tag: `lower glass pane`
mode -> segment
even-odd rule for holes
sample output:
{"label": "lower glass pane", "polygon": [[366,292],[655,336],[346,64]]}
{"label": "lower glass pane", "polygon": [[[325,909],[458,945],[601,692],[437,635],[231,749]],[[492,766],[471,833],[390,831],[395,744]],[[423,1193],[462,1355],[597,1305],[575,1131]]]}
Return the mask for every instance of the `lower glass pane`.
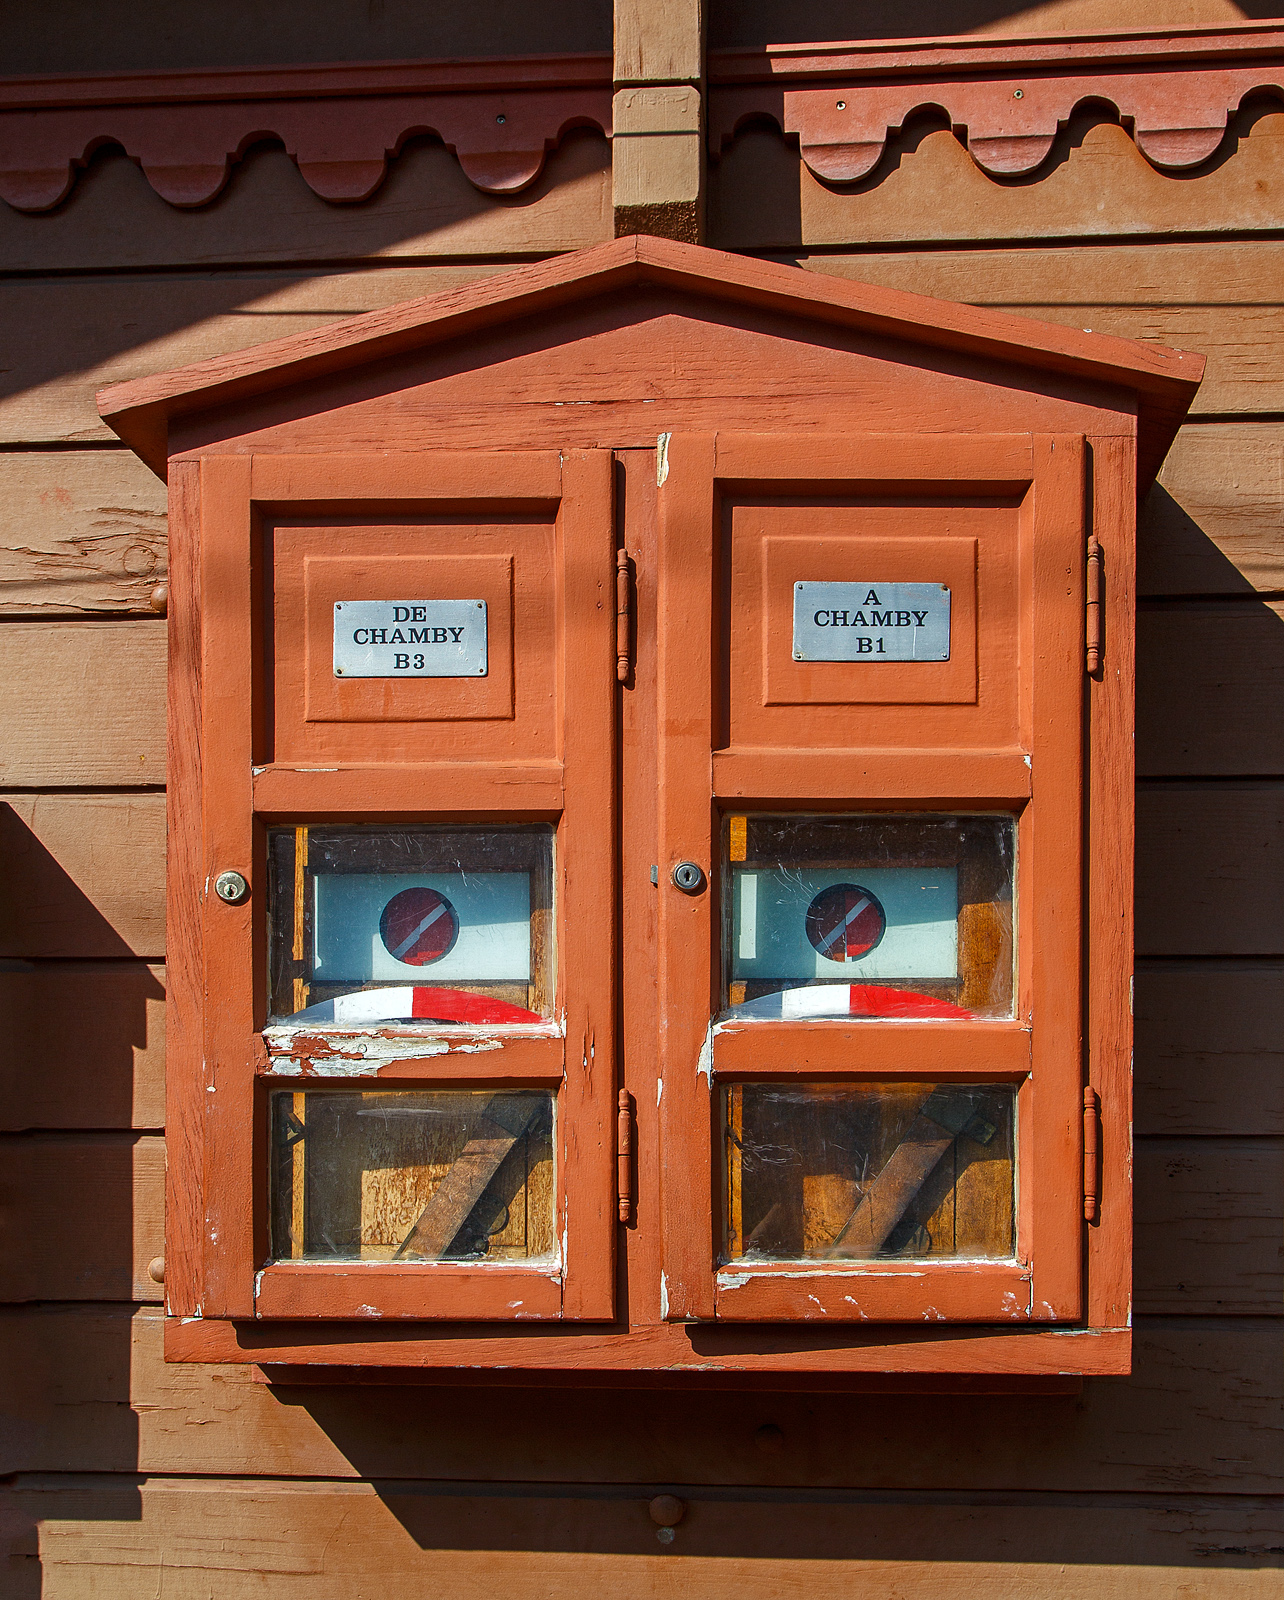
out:
{"label": "lower glass pane", "polygon": [[282,1260],[534,1262],[554,1253],[553,1095],[546,1091],[503,1092],[434,1090],[306,1091],[271,1094],[273,1171],[271,1213],[273,1259]]}
{"label": "lower glass pane", "polygon": [[774,1083],[733,1086],[725,1090],[724,1261],[837,1260],[918,1257],[1009,1258],[1014,1252],[1013,1088],[1007,1086],[883,1083],[848,1086]]}

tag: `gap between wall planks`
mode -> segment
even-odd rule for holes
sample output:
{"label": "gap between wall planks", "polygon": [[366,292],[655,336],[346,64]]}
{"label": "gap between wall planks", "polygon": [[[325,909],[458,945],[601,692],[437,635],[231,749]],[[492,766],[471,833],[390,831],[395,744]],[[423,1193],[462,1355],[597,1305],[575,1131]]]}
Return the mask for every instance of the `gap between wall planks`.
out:
{"label": "gap between wall planks", "polygon": [[[1135,1152],[1136,1238],[1135,1308],[1139,1314],[1280,1316],[1281,1310],[1280,1238],[1284,1225],[1284,1141],[1269,1138],[1142,1137]],[[99,1301],[161,1302],[162,1290],[147,1274],[148,1261],[163,1253],[164,1142],[159,1137],[118,1132],[58,1133],[33,1138],[0,1134],[0,1153],[11,1184],[21,1192],[45,1194],[40,1231],[12,1239],[0,1267],[0,1303]]]}
{"label": "gap between wall planks", "polygon": [[709,169],[709,243],[717,248],[751,251],[889,245],[991,244],[1002,241],[1105,240],[1129,235],[1160,238],[1192,234],[1251,233],[1279,228],[1284,203],[1278,181],[1284,115],[1277,106],[1242,114],[1235,122],[1239,148],[1199,173],[1178,179],[1153,169],[1121,126],[1080,115],[1039,178],[999,183],[983,174],[950,131],[921,122],[870,178],[851,186],[825,183],[803,167],[797,149],[768,127],[747,129]]}
{"label": "gap between wall planks", "polygon": [[[1133,1378],[1087,1383],[1079,1396],[804,1393],[683,1385],[660,1389],[575,1387],[574,1405],[559,1404],[556,1427],[543,1417],[557,1397],[511,1380],[273,1388],[256,1380],[253,1368],[164,1363],[161,1308],[90,1305],[0,1309],[0,1338],[12,1361],[33,1377],[16,1395],[0,1455],[0,1470],[462,1479],[474,1481],[733,1484],[1003,1491],[1137,1492],[1180,1484],[1182,1493],[1267,1494],[1280,1492],[1278,1433],[1264,1400],[1280,1383],[1279,1317],[1145,1317],[1137,1326]],[[797,1446],[776,1457],[756,1450],[753,1435],[764,1420],[774,1421]],[[513,1415],[539,1414],[538,1427],[515,1428]]]}
{"label": "gap between wall planks", "polygon": [[[795,1588],[803,1559],[808,1593],[820,1600],[892,1600],[909,1592],[919,1600],[956,1600],[962,1584],[971,1592],[1078,1600],[1084,1591],[1083,1551],[1093,1551],[1093,1593],[1109,1600],[1168,1600],[1194,1567],[1205,1593],[1245,1594],[1242,1550],[1264,1551],[1278,1534],[1276,1502],[1187,1496],[1179,1518],[1160,1493],[1113,1498],[1089,1492],[1058,1498],[1013,1495],[964,1499],[816,1492],[803,1502],[768,1490],[704,1491],[682,1486],[689,1506],[671,1552],[659,1552],[647,1507],[649,1487],[610,1489],[575,1482],[544,1493],[481,1494],[469,1485],[251,1479],[214,1480],[25,1474],[6,1492],[18,1550],[38,1555],[56,1595],[75,1585],[112,1591],[124,1569],[139,1587],[197,1585],[218,1550],[218,1600],[259,1600],[268,1572],[273,1594],[305,1600],[356,1593],[376,1581],[425,1587],[473,1600],[500,1590],[516,1600],[596,1594],[602,1600],[626,1600],[679,1583],[692,1600],[786,1594]],[[680,1576],[662,1567],[681,1559]]]}
{"label": "gap between wall planks", "polygon": [[[897,1559],[880,1568],[847,1565],[848,1550],[840,1542],[831,1559],[844,1565],[808,1560],[807,1582],[821,1593],[847,1591],[853,1581],[886,1583],[888,1593],[910,1582],[925,1594],[953,1594],[961,1580],[1034,1589],[1078,1598],[1087,1570],[1079,1564],[1091,1550],[1095,1585],[1167,1596],[1204,1566],[1224,1559],[1239,1569],[1200,1574],[1212,1592],[1238,1595],[1258,1582],[1252,1566],[1262,1564],[1266,1547],[1277,1545],[1279,1504],[1249,1509],[1242,1487],[1279,1488],[1278,1472],[1269,1460],[1270,1438],[1261,1432],[1261,1402],[1253,1399],[1269,1388],[1277,1366],[1278,1336],[1249,1320],[1153,1324],[1143,1317],[1138,1347],[1137,1378],[1120,1384],[1088,1385],[1087,1426],[1100,1429],[1101,1451],[1111,1456],[1103,1480],[1099,1457],[1087,1453],[1072,1457],[1059,1485],[1065,1493],[1120,1481],[1116,1429],[1126,1452],[1137,1450],[1135,1437],[1158,1426],[1160,1446],[1129,1478],[1130,1508],[1094,1505],[1070,1534],[1042,1535],[1046,1516],[1056,1518],[1058,1529],[1073,1514],[1062,1506],[999,1513],[988,1504],[977,1514],[968,1509],[970,1531],[962,1548],[947,1540],[942,1556],[967,1562],[965,1579],[949,1559],[933,1562]],[[1159,1133],[1170,1127],[1185,1137],[1178,1144],[1144,1139],[1138,1149],[1139,1291],[1168,1293],[1184,1281],[1161,1229],[1181,1209],[1174,1238],[1191,1239],[1191,1251],[1222,1272],[1203,1281],[1195,1294],[1216,1296],[1229,1276],[1218,1235],[1234,1226],[1205,1213],[1216,1211],[1219,1194],[1231,1186],[1227,1203],[1253,1207],[1236,1155],[1263,1185],[1278,1184],[1269,1164],[1271,1147],[1255,1136],[1284,1127],[1284,1076],[1280,1073],[1279,1021],[1284,1018],[1284,977],[1279,966],[1260,958],[1281,952],[1273,924],[1257,935],[1263,950],[1220,964],[1199,951],[1219,955],[1238,930],[1252,941],[1254,914],[1242,901],[1245,885],[1226,876],[1237,864],[1233,851],[1228,859],[1205,861],[1207,839],[1219,841],[1227,831],[1238,838],[1239,861],[1276,860],[1271,790],[1258,786],[1208,784],[1195,829],[1183,829],[1181,812],[1171,807],[1151,824],[1149,874],[1142,884],[1142,904],[1175,867],[1196,886],[1193,924],[1181,917],[1182,958],[1143,962],[1138,978],[1138,1133]],[[282,262],[288,252],[350,263],[354,255],[382,250],[388,258],[405,249],[420,257],[446,249],[453,255],[530,249],[541,237],[554,249],[559,226],[565,242],[574,226],[590,231],[604,215],[600,238],[609,234],[609,189],[585,161],[580,193],[586,204],[566,193],[564,178],[539,222],[534,213],[509,208],[501,218],[451,212],[452,198],[429,195],[443,176],[432,166],[445,152],[425,151],[394,166],[386,195],[401,174],[414,177],[416,161],[423,175],[398,200],[399,216],[386,223],[381,217],[343,212],[343,249],[333,248],[338,235],[318,225],[294,191],[305,189],[281,152],[253,155],[233,179],[225,207],[174,217],[175,228],[163,230],[154,219],[142,218],[132,192],[147,183],[123,158],[110,156],[85,176],[77,197],[94,202],[45,219],[29,219],[45,230],[23,228],[20,258],[5,256],[29,271],[169,264],[209,271],[220,251],[233,251],[235,262]],[[217,1371],[195,1393],[158,1365],[153,1312],[143,1313],[153,1342],[139,1351],[136,1425],[122,1403],[121,1318],[88,1305],[68,1316],[89,1318],[92,1331],[76,1341],[54,1340],[48,1351],[39,1337],[28,1366],[51,1381],[79,1387],[66,1414],[53,1407],[35,1426],[36,1438],[13,1458],[61,1469],[92,1470],[93,1462],[128,1475],[140,1462],[134,1427],[141,1427],[144,1461],[158,1459],[158,1445],[194,1473],[224,1470],[238,1460],[242,1472],[375,1472],[369,1444],[379,1444],[418,1417],[428,1438],[438,1421],[432,1396],[412,1401],[407,1417],[396,1396],[376,1400],[360,1448],[351,1448],[352,1462],[328,1451],[327,1440],[304,1408],[270,1397],[251,1402],[242,1395],[244,1375]],[[1014,237],[1044,238],[1126,225],[1137,232],[1279,226],[1278,140],[1267,117],[1235,158],[1208,176],[1179,183],[1156,174],[1154,189],[1132,174],[1138,155],[1120,129],[1095,129],[1067,164],[1037,187],[1002,189],[982,178],[983,190],[966,188],[967,176],[945,166],[929,200],[922,207],[906,198],[911,166],[947,141],[958,149],[951,135],[932,135],[884,189],[864,196],[812,196],[807,211],[811,228],[822,214],[882,210],[907,241],[927,227],[947,230],[959,219],[979,243],[994,238],[997,221],[1006,219]],[[1284,591],[1278,527],[1280,440],[1284,435],[1278,420],[1254,421],[1254,413],[1283,408],[1270,392],[1281,366],[1268,344],[1256,352],[1263,370],[1247,374],[1242,393],[1232,394],[1226,410],[1243,410],[1243,419],[1186,428],[1166,463],[1161,482],[1172,492],[1161,517],[1152,498],[1148,544],[1143,533],[1143,593],[1233,593],[1243,574],[1260,590]],[[170,1583],[176,1546],[187,1553],[182,1558],[208,1588],[210,1556],[189,1544],[197,1529],[221,1535],[220,1584],[236,1595],[225,1562],[259,1563],[258,1546],[246,1548],[255,1527],[273,1542],[273,1583],[297,1585],[291,1559],[306,1569],[310,1595],[328,1580],[344,1594],[368,1581],[383,1555],[370,1559],[381,1527],[394,1545],[394,1573],[432,1571],[434,1581],[491,1592],[491,1578],[517,1591],[531,1565],[526,1554],[479,1577],[482,1564],[468,1554],[423,1553],[408,1538],[405,1523],[420,1529],[400,1499],[395,1508],[404,1521],[393,1521],[375,1495],[359,1483],[344,1485],[344,1493],[365,1495],[375,1518],[349,1522],[351,1554],[346,1575],[336,1570],[338,1544],[329,1540],[350,1502],[316,1511],[310,1497],[323,1491],[299,1484],[255,1485],[237,1494],[233,1511],[207,1479],[176,1490],[165,1518],[163,1554]],[[92,955],[102,949],[105,933],[85,914],[86,899],[109,908],[108,929],[120,920],[121,879],[127,869],[142,874],[160,906],[159,833],[153,828],[143,849],[137,841],[138,818],[111,812],[110,826],[96,807],[100,796],[40,796],[42,837],[54,839],[58,860],[73,867],[73,877],[38,882],[50,884],[53,927],[43,905],[31,944],[54,953],[77,952],[86,938]],[[230,349],[306,325],[306,318],[284,316],[275,328],[270,315],[246,333],[235,327],[243,301],[215,296],[193,310],[183,310],[176,331],[152,325],[153,316],[164,300],[188,292],[182,282],[88,278],[52,286],[46,305],[72,307],[70,318],[22,306],[15,313],[56,332],[64,322],[80,322],[74,355],[114,294],[121,308],[107,346],[107,359],[136,362],[129,370],[148,373],[221,347],[201,343],[207,333],[199,325],[217,314],[229,325]],[[746,1406],[738,1404],[729,1423],[727,1403],[699,1403],[700,1437],[727,1430],[731,1438],[718,1442],[713,1468],[727,1482],[772,1478],[797,1484],[811,1474],[813,1441],[820,1445],[820,1471],[843,1475],[837,1467],[833,1403],[817,1407],[789,1398],[757,1397]],[[1067,1428],[1085,1424],[1075,1401],[855,1402],[841,1413],[851,1424],[836,1431],[853,1439],[909,1433],[944,1441],[955,1438],[958,1460],[975,1461],[979,1446],[1016,1437],[1017,1423],[1055,1455]],[[122,1475],[128,1505],[117,1524],[99,1521],[108,1508],[101,1499],[73,1502],[65,1477],[46,1496],[56,1502],[46,1522],[41,1544],[51,1586],[118,1581],[115,1551],[145,1558],[159,1545],[150,1486],[144,1486],[142,1522],[135,1521],[133,1480]],[[585,1425],[596,1422],[599,1450],[613,1445],[631,1417],[638,1422],[631,1435],[643,1448],[616,1469],[620,1479],[640,1481],[649,1471],[662,1488],[682,1476],[674,1450],[690,1424],[690,1403],[623,1400],[622,1417],[590,1399]],[[1218,771],[1232,737],[1237,747],[1249,735],[1236,716],[1227,732],[1220,712],[1227,706],[1214,674],[1213,654],[1205,654],[1209,675],[1199,679],[1200,654],[1185,666],[1174,654],[1164,654],[1156,684],[1167,666],[1197,679],[1193,701],[1200,708],[1197,736],[1186,741],[1164,723],[1157,758],[1166,766],[1158,777],[1205,775],[1203,763],[1214,757]],[[27,369],[35,377],[36,405],[21,415],[38,419],[34,431],[21,419],[7,436],[17,444],[47,438],[74,439],[76,429],[96,425],[90,393],[100,379],[92,371],[70,381],[37,366]],[[1220,267],[1212,250],[1202,277],[1183,264],[1156,291],[1169,300],[1190,301],[1195,291],[1208,299],[1232,298],[1274,277],[1275,242],[1239,240],[1231,267]],[[85,495],[86,513],[98,518],[106,507],[135,507],[140,531],[155,525],[140,512],[162,501],[146,498],[155,481],[133,458],[115,451],[140,486],[129,499],[119,499],[114,485],[91,493],[89,473],[113,454],[105,451],[74,451],[74,466],[63,470],[60,486]],[[456,1440],[456,1463],[488,1476],[497,1469],[479,1441],[502,1430],[501,1418],[511,1417],[512,1396],[482,1403],[485,1415],[495,1419],[487,1428],[476,1416],[476,1402],[451,1402],[447,1431]],[[1257,642],[1228,658],[1237,672],[1256,682],[1256,666],[1271,679],[1269,620],[1250,605],[1234,607],[1226,626],[1200,612],[1195,632],[1228,645],[1241,621]],[[83,1087],[69,1080],[40,1101],[50,1126],[64,1126],[69,1101],[77,1116],[93,1115],[104,1090],[79,1046]],[[590,1563],[560,1552],[540,1563],[541,1580],[564,1573],[567,1592],[578,1592],[586,1581],[610,1594],[612,1583],[621,1584],[619,1559]],[[86,817],[52,836],[46,799],[65,806],[87,801],[91,817],[90,831],[106,846],[106,855],[87,862],[69,848]],[[703,1579],[712,1596],[725,1579],[740,1594],[755,1583],[786,1585],[796,1581],[797,1565],[740,1565]],[[757,1507],[723,1536],[744,1554],[746,1539],[769,1555],[769,1528],[804,1517],[788,1490],[788,1516],[763,1515]],[[927,1541],[936,1541],[940,1512],[925,1513],[920,1504],[907,1511],[880,1506],[870,1516],[881,1540],[887,1537],[887,1517],[903,1518],[916,1558]],[[684,1528],[679,1532],[678,1552],[721,1554],[723,1549],[698,1543],[707,1536],[710,1508],[697,1495]],[[1089,250],[1057,251],[1046,280],[1077,297]],[[115,1042],[101,1053],[114,1081],[123,1078],[125,1051],[134,1051],[132,1015],[104,1028],[104,1039]],[[1243,359],[1231,348],[1237,338],[1258,339],[1263,319],[1252,305],[1226,308],[1225,336],[1231,361]],[[15,546],[49,527],[45,507],[0,512]],[[932,289],[934,265],[944,252],[913,250],[902,259],[909,287]],[[783,1457],[763,1456],[752,1441],[758,1425],[779,1419],[787,1431]],[[454,1537],[462,1543],[473,1525],[470,1515],[494,1527],[494,1501],[469,1514],[461,1506],[446,1519]],[[1130,1499],[1137,1486],[1164,1492],[1143,1537]],[[578,1551],[588,1550],[603,1513],[596,1498],[572,1527]],[[1118,252],[1120,277],[1147,269],[1148,261],[1177,247],[1123,256],[1124,246],[1101,246],[1102,254]],[[1030,1550],[1033,1565],[1027,1570],[1015,1561],[984,1567],[988,1544],[1002,1542],[1006,1552]],[[1157,648],[1181,650],[1181,623],[1162,616],[1155,621]],[[1054,291],[1043,290],[1044,299],[1007,287],[1008,296],[1031,303],[1033,314],[1056,319]],[[1184,1336],[1179,1348],[1171,1340],[1166,1364],[1155,1366],[1147,1343],[1153,1331]],[[911,1459],[902,1443],[886,1471],[911,1483],[920,1472],[917,1457]],[[106,559],[95,571],[93,598],[102,594],[100,582],[117,583],[128,598],[136,594]],[[470,276],[498,269],[502,262],[455,260],[441,270]],[[264,1495],[284,1493],[310,1509],[296,1517],[264,1505]],[[16,463],[72,462],[73,455],[0,455],[0,472]],[[654,1534],[642,1502],[633,1507],[641,1527],[638,1551],[653,1552]],[[466,1411],[477,1432],[471,1455],[461,1459],[457,1444]],[[423,1472],[434,1464],[422,1455],[404,1449],[399,1462],[407,1473]],[[1026,1474],[1016,1448],[1005,1457],[1010,1482],[1024,1489]],[[548,1525],[539,1500],[515,1502],[536,1529]],[[307,313],[328,321],[324,290],[336,277],[316,280],[320,287]],[[807,1522],[810,1555],[828,1553],[825,1532]],[[1101,1405],[1135,1407],[1143,1390],[1148,1410],[1140,1417],[1135,1408],[1101,1419]],[[767,212],[761,169],[753,173],[755,214]],[[1265,699],[1258,719],[1258,743],[1273,724],[1272,701]],[[283,1529],[298,1529],[297,1557],[282,1555]],[[1176,1290],[1174,1310],[1194,1309],[1193,1286]],[[358,1413],[361,1395],[333,1402],[345,1418]],[[993,262],[998,253],[990,247],[970,264],[974,272]],[[1194,342],[1203,332],[1188,334],[1194,348],[1208,348],[1216,366],[1222,361],[1217,346]],[[424,215],[430,203],[440,208],[413,234],[414,212]],[[952,289],[942,280],[936,292],[970,298],[967,285]],[[103,963],[113,974],[148,970],[123,963]],[[1247,1135],[1231,1145],[1201,1136],[1220,1133]],[[1210,935],[1196,949],[1205,911],[1211,909]],[[1149,614],[1142,614],[1142,664],[1145,671]],[[877,238],[877,222],[863,221],[861,238]],[[154,1059],[150,1024],[141,1064]],[[1239,1243],[1232,1244],[1239,1282],[1244,1270]],[[1123,1576],[1104,1573],[1100,1563],[1117,1560]],[[1230,1490],[1204,1498],[1190,1493],[1191,1488]],[[148,954],[160,954],[152,934],[141,940]],[[1202,1551],[1235,1548],[1242,1553],[1222,1558]],[[42,1003],[67,1008],[65,991]],[[167,353],[148,347],[154,340],[171,339]],[[1224,1456],[1213,1480],[1207,1476],[1213,1457]],[[526,1535],[525,1548],[539,1548],[539,1532]],[[113,1125],[118,1112],[104,1109],[102,1126]],[[838,1526],[851,1530],[850,1512],[844,1507]],[[1084,310],[1083,326],[1106,325]],[[537,1414],[548,1403],[544,1396],[531,1397]],[[797,249],[800,236],[795,232],[781,242]],[[85,1521],[78,1524],[67,1512],[83,1508]],[[1024,256],[1027,271],[1038,252],[1012,252]],[[142,920],[155,929],[160,924],[154,911]],[[561,1470],[573,1476],[575,1451]],[[636,1567],[631,1562],[625,1587],[636,1581]],[[1146,716],[1164,715],[1162,698]],[[420,287],[392,293],[390,299],[422,291]],[[141,1194],[130,1208],[140,1214],[145,1208]],[[39,1328],[57,1321],[64,1313],[52,1312]],[[1238,1422],[1228,1431],[1226,1415],[1233,1409]],[[558,223],[550,214],[559,206],[567,223]],[[509,1522],[514,1502],[505,1501],[504,1519]],[[14,1313],[20,1319],[37,1319],[35,1311]],[[966,168],[976,172],[965,152],[958,151]],[[312,293],[305,279],[293,293]],[[138,1127],[156,1126],[148,1112]],[[1141,315],[1145,308],[1123,308],[1126,315]],[[334,315],[362,307],[334,306]],[[1175,1539],[1171,1531],[1176,1524],[1187,1531]],[[1180,246],[1181,251],[1199,252],[1198,244]],[[834,242],[841,230],[821,231]],[[512,1525],[519,1539],[527,1522]],[[861,259],[854,260],[855,276],[861,276]],[[1215,749],[1203,741],[1217,733]],[[447,1544],[450,1536],[437,1535],[436,1544]],[[20,393],[9,404],[26,405]],[[160,1009],[149,995],[145,1007]],[[296,1456],[290,1441],[302,1440]],[[1126,1532],[1113,1533],[1128,1518]]]}

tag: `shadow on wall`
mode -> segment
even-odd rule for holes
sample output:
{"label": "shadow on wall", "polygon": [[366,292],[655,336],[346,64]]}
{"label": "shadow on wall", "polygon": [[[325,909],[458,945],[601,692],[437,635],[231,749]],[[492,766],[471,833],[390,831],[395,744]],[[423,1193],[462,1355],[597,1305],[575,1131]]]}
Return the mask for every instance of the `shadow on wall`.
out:
{"label": "shadow on wall", "polygon": [[538,6],[523,0],[487,0],[484,6],[461,5],[448,0],[278,0],[266,7],[258,0],[221,0],[217,6],[175,6],[168,0],[60,0],[57,6],[16,6],[5,8],[5,72],[16,75],[150,69],[208,68],[324,62],[473,58],[555,52],[610,51],[612,43],[612,0],[546,0]]}
{"label": "shadow on wall", "polygon": [[[366,203],[336,207],[313,196],[284,151],[259,145],[233,173],[226,191],[208,207],[183,213],[153,194],[141,172],[120,151],[101,151],[59,212],[28,218],[0,205],[0,252],[11,265],[47,275],[11,282],[5,291],[8,318],[0,393],[0,429],[12,440],[108,436],[94,409],[93,392],[102,386],[310,328],[512,266],[485,256],[524,247],[536,255],[598,242],[610,235],[608,150],[597,132],[569,133],[531,190],[506,200],[483,196],[465,179],[454,157],[435,140],[415,139],[394,163],[382,189]],[[447,239],[469,263],[396,260],[403,242],[429,239],[439,257]],[[90,280],[67,268],[118,267]],[[185,264],[187,269],[164,276],[154,269]]]}
{"label": "shadow on wall", "polygon": [[712,0],[709,10],[709,41],[711,48],[779,43],[940,37],[973,34],[1012,34],[1196,25],[1212,27],[1279,16],[1279,5],[1271,0],[1191,0],[1131,7],[1123,12],[1114,0],[1050,0],[1028,5],[1007,0],[883,0],[792,0],[785,6],[778,0]]}

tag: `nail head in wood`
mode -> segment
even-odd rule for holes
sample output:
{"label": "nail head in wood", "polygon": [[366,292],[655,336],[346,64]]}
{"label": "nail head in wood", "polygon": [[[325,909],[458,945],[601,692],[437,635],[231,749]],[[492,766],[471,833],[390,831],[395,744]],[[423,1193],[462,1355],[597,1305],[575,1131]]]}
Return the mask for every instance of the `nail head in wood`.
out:
{"label": "nail head in wood", "polygon": [[676,1526],[684,1519],[686,1508],[685,1503],[675,1496],[665,1494],[654,1497],[649,1503],[649,1513],[653,1522],[660,1528],[671,1528]]}

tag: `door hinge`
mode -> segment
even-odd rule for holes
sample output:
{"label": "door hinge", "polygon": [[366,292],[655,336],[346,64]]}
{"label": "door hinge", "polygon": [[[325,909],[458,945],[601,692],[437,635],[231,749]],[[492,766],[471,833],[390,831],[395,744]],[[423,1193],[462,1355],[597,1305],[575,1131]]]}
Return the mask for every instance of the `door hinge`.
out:
{"label": "door hinge", "polygon": [[1088,540],[1086,563],[1085,670],[1090,677],[1101,671],[1103,651],[1103,624],[1102,601],[1103,577],[1103,551],[1094,533]]}
{"label": "door hinge", "polygon": [[621,1089],[618,1096],[617,1131],[617,1181],[618,1215],[620,1222],[628,1223],[631,1217],[633,1198],[632,1162],[633,1154],[633,1102],[629,1091]]}
{"label": "door hinge", "polygon": [[1096,1222],[1099,1212],[1099,1134],[1100,1124],[1099,1113],[1100,1101],[1096,1091],[1086,1086],[1083,1093],[1083,1213],[1085,1221]]}
{"label": "door hinge", "polygon": [[616,670],[618,683],[626,683],[629,676],[631,660],[632,606],[631,602],[632,590],[629,556],[623,548],[617,551],[616,566],[617,630],[616,636],[617,654]]}

